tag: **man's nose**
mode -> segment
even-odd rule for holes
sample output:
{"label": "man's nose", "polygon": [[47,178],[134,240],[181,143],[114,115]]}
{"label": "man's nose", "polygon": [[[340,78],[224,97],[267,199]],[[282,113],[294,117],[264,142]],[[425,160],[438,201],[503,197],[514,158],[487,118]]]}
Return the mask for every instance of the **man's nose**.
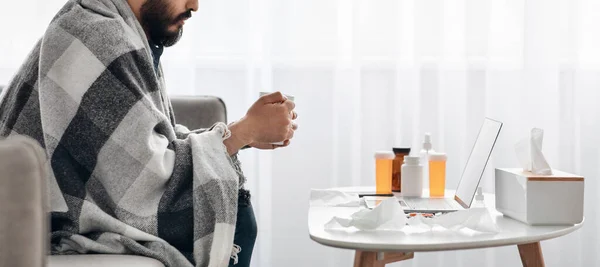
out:
{"label": "man's nose", "polygon": [[187,3],[186,8],[187,10],[191,10],[195,12],[198,10],[198,0],[189,0]]}

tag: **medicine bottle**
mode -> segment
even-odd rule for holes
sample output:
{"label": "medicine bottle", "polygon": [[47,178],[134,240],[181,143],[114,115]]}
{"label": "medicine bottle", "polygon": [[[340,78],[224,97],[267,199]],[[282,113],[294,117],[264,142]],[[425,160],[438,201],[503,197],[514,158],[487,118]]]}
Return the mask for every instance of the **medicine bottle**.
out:
{"label": "medicine bottle", "polygon": [[393,162],[392,179],[392,191],[395,192],[401,192],[401,168],[404,162],[404,157],[410,154],[411,149],[409,148],[393,148],[393,153],[394,151],[395,157]]}
{"label": "medicine bottle", "polygon": [[375,153],[376,175],[376,194],[392,194],[392,167],[395,156],[391,151],[379,151]]}
{"label": "medicine bottle", "polygon": [[445,193],[446,167],[447,157],[445,153],[433,152],[429,154],[429,185],[430,197],[444,197]]}
{"label": "medicine bottle", "polygon": [[401,169],[402,177],[401,184],[402,192],[402,196],[415,196],[419,197],[422,196],[423,186],[423,167],[420,163],[420,156],[404,156],[404,163]]}
{"label": "medicine bottle", "polygon": [[421,158],[420,160],[422,165],[423,165],[423,180],[424,186],[427,186],[429,182],[430,175],[429,174],[429,155],[434,152],[433,146],[431,140],[431,134],[429,133],[425,133],[423,141],[422,148],[419,154]]}

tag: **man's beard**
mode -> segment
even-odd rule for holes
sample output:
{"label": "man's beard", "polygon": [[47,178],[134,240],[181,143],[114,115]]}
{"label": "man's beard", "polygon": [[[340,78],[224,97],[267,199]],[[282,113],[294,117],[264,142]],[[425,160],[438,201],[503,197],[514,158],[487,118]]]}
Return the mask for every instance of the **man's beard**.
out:
{"label": "man's beard", "polygon": [[149,35],[148,37],[153,43],[167,47],[169,47],[177,43],[180,39],[184,29],[181,27],[175,32],[169,32],[168,27],[174,24],[185,18],[191,17],[191,10],[181,14],[174,19],[170,17],[171,13],[166,0],[149,0],[143,4],[140,10],[141,20],[143,26]]}

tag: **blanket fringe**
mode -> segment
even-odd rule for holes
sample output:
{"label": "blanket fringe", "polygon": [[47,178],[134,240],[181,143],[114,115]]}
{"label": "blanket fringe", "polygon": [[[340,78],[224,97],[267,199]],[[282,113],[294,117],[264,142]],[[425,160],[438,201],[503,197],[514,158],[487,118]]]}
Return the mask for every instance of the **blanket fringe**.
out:
{"label": "blanket fringe", "polygon": [[229,139],[230,138],[232,134],[229,128],[229,126],[222,122],[218,122],[215,126],[221,128],[223,133],[223,140]]}
{"label": "blanket fringe", "polygon": [[230,258],[234,260],[234,265],[237,265],[238,263],[238,255],[241,251],[242,250],[240,246],[235,244],[234,243],[232,250]]}

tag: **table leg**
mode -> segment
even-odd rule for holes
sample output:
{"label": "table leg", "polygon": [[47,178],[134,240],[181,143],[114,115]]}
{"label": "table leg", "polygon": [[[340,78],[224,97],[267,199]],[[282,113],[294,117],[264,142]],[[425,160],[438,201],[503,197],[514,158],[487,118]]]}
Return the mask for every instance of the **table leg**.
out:
{"label": "table leg", "polygon": [[519,253],[524,267],[544,267],[545,265],[542,252],[540,242],[535,242],[537,243],[533,243],[518,245]]}
{"label": "table leg", "polygon": [[385,267],[386,264],[411,259],[414,257],[414,253],[410,252],[409,253],[393,252],[376,252],[356,250],[355,254],[354,267]]}

